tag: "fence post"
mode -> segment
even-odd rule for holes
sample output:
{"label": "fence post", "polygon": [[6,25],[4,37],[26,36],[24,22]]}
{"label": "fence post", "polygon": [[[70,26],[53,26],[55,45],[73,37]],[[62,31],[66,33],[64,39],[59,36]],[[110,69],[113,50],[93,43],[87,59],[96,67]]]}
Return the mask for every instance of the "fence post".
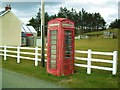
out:
{"label": "fence post", "polygon": [[20,46],[18,46],[17,49],[17,63],[20,63]]}
{"label": "fence post", "polygon": [[4,49],[4,60],[6,60],[7,54],[7,46],[5,44]]}
{"label": "fence post", "polygon": [[116,75],[117,71],[117,51],[114,51],[113,54],[113,69],[112,74],[115,75]]}
{"label": "fence post", "polygon": [[36,47],[35,50],[35,66],[38,66],[38,47]]}
{"label": "fence post", "polygon": [[87,66],[88,64],[87,69],[87,74],[91,74],[91,50],[89,48],[88,53],[88,57]]}

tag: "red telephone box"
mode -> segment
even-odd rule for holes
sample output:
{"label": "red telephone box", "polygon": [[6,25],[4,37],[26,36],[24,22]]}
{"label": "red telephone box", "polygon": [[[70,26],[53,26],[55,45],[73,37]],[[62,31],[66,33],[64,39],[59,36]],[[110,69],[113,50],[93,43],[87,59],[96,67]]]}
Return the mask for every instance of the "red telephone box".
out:
{"label": "red telephone box", "polygon": [[51,20],[48,22],[47,42],[48,42],[47,51],[47,72],[54,75],[59,76],[73,74],[74,72],[74,24],[71,20],[64,18],[58,18]]}

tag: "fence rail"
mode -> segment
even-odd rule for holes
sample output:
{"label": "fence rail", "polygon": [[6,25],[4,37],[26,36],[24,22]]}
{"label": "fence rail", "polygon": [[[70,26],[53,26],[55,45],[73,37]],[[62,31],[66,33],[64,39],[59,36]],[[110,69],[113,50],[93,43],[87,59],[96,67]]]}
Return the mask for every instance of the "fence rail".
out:
{"label": "fence rail", "polygon": [[[75,66],[84,67],[88,68],[87,69],[87,74],[91,74],[91,70],[92,68],[95,69],[99,69],[103,70],[112,71],[112,74],[115,75],[116,75],[117,71],[117,51],[109,52],[99,52],[93,51],[89,49],[88,51],[83,51],[75,50],[75,53],[79,53],[80,55],[80,53],[87,54],[87,58],[79,57],[75,57],[75,60],[80,60],[87,61],[87,65],[83,64],[79,64],[75,63]],[[38,61],[40,61],[42,60],[37,57],[41,56],[40,52],[38,52],[42,49],[37,47],[35,48],[27,47],[23,47],[17,46],[19,47],[7,46],[0,46],[0,56],[4,56],[4,60],[7,60],[7,57],[12,57],[17,58],[17,63],[20,63],[20,59],[25,59],[34,60],[35,62],[35,66],[38,66]],[[113,56],[112,60],[98,59],[92,58],[93,53],[94,54],[101,55],[106,55]],[[93,66],[91,63],[93,62],[97,62],[108,63],[112,64],[112,67],[111,68],[109,67]],[[27,55],[25,54],[32,55],[32,57],[21,56],[23,55]],[[23,51],[20,50],[33,50],[33,52]],[[12,55],[8,53],[13,53],[16,55]],[[14,50],[11,49],[16,49],[16,51]],[[44,55],[47,56],[47,54]],[[46,48],[45,50],[47,50]],[[46,59],[45,61],[47,61]],[[9,50],[10,49],[12,50]]]}

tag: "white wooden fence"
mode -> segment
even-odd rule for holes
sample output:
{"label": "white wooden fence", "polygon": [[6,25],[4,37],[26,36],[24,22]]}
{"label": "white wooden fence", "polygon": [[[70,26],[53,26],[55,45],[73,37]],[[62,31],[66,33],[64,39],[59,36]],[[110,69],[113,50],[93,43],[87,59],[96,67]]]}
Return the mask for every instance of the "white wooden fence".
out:
{"label": "white wooden fence", "polygon": [[[76,58],[74,59],[87,61],[87,65],[81,64],[74,64],[77,66],[83,67],[87,67],[87,74],[91,74],[91,70],[92,68],[97,69],[105,70],[110,71],[112,71],[112,74],[115,75],[116,75],[117,71],[117,51],[109,52],[96,52],[89,49],[88,51],[79,51],[77,50],[74,52],[79,53],[87,53],[88,54],[87,58],[74,57]],[[92,58],[92,54],[102,55],[113,56],[112,60],[98,59],[96,59]],[[112,65],[111,69],[110,67],[93,66],[91,63],[94,62],[100,62],[113,64]]]}
{"label": "white wooden fence", "polygon": [[[91,70],[92,68],[97,69],[105,70],[110,71],[112,71],[112,74],[115,75],[116,75],[117,71],[117,51],[109,52],[96,52],[89,49],[88,51],[81,51],[75,50],[75,53],[82,53],[87,54],[87,58],[77,57],[75,57],[75,60],[82,60],[87,61],[87,65],[83,64],[79,64],[75,63],[75,66],[84,67],[88,68],[87,69],[87,74],[91,74]],[[37,47],[35,48],[27,47],[23,47],[17,46],[19,47],[7,46],[0,46],[0,56],[4,56],[4,60],[7,60],[7,56],[9,57],[13,57],[17,58],[17,63],[20,63],[20,59],[24,59],[33,60],[35,61],[35,66],[38,66],[38,61],[41,61],[41,59],[37,58],[42,55],[39,53],[38,52],[42,49]],[[96,59],[92,58],[92,54],[105,55],[113,56],[113,59],[111,60],[100,59]],[[110,67],[109,67],[93,66],[91,63],[94,62],[100,62],[113,64],[112,65],[111,69]],[[26,56],[26,54],[34,56],[31,58],[32,57],[21,56],[25,54]],[[32,50],[35,52],[28,52],[28,50]],[[27,50],[27,52],[24,52],[20,50]],[[14,53],[14,55],[8,54],[10,53]],[[47,56],[46,53],[45,56]],[[11,50],[14,49],[16,50]],[[46,48],[45,50],[47,50]],[[47,61],[46,59],[45,61]]]}

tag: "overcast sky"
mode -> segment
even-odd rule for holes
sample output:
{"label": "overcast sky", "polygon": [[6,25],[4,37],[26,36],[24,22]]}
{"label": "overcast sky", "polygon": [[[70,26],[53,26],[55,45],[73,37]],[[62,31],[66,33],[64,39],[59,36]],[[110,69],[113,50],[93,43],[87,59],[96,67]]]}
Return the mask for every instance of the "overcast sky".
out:
{"label": "overcast sky", "polygon": [[[62,7],[66,7],[70,10],[72,8],[76,9],[77,11],[81,11],[82,7],[83,8],[88,12],[93,13],[97,12],[97,13],[99,12],[105,20],[108,24],[109,23],[117,18],[118,18],[118,1],[120,0],[61,0],[61,2],[58,2],[58,0],[44,0],[46,1],[45,6],[45,11],[48,12],[49,15],[52,15],[57,14],[61,6]],[[4,8],[7,4],[11,4],[13,14],[14,12],[15,14],[15,15],[19,17],[24,23],[28,23],[28,21],[32,18],[30,17],[35,17],[36,13],[37,15],[38,9],[39,7],[40,9],[40,0],[34,0],[34,3],[33,0],[27,0],[25,1],[27,2],[23,2],[26,0],[9,0],[8,1],[10,1],[12,2],[7,2],[7,1],[7,0],[2,0],[1,0],[2,2],[2,9],[1,7],[0,11],[5,9]]]}

